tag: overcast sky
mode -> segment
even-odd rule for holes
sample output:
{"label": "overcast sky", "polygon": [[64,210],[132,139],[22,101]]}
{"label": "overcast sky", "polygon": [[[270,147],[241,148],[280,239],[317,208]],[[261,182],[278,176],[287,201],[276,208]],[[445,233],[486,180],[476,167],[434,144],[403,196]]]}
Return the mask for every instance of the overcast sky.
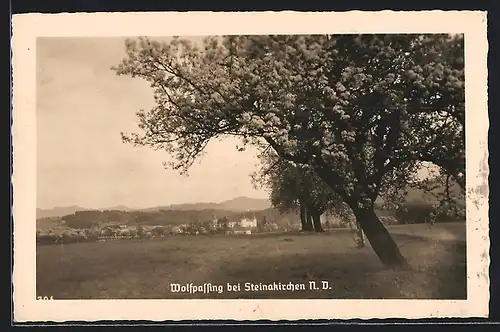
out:
{"label": "overcast sky", "polygon": [[258,162],[254,150],[238,152],[235,147],[238,141],[232,140],[211,143],[204,158],[193,166],[187,178],[174,171],[164,169],[161,163],[169,158],[164,152],[121,143],[120,131],[130,132],[138,130],[135,114],[140,108],[149,109],[153,102],[152,93],[147,83],[138,79],[117,75],[109,68],[119,63],[125,55],[124,38],[45,38],[37,40],[37,208],[49,208],[57,206],[77,205],[89,208],[102,208],[125,204],[130,207],[147,207],[180,203],[199,202],[217,202],[240,196],[267,197],[266,192],[253,190],[249,175],[254,170]]}

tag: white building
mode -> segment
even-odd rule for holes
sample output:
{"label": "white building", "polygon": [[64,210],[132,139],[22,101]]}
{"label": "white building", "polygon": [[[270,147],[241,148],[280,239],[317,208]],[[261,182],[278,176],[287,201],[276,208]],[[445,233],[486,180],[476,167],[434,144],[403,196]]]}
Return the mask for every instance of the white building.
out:
{"label": "white building", "polygon": [[256,228],[257,226],[257,220],[254,216],[254,218],[244,218],[239,221],[239,226],[243,228]]}

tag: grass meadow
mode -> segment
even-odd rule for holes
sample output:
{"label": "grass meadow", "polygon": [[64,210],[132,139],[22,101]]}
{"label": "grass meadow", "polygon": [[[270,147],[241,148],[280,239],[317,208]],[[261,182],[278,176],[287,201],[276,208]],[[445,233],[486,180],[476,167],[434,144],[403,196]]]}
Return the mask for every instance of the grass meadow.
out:
{"label": "grass meadow", "polygon": [[[351,230],[340,229],[321,234],[284,233],[278,234],[258,234],[234,236],[215,235],[209,236],[172,236],[161,239],[139,240],[119,240],[97,243],[83,243],[37,246],[36,265],[36,296],[51,296],[55,299],[162,299],[185,298],[322,298],[345,299],[466,299],[466,259],[465,222],[436,224],[432,229],[426,224],[388,226],[389,230],[411,265],[410,269],[396,270],[383,267],[368,243],[365,248],[357,249]],[[185,284],[191,282],[195,284],[211,283],[215,285],[276,282],[307,283],[311,280],[327,280],[331,288],[326,290],[284,291],[228,292],[204,294],[172,293],[169,284],[174,283]]]}

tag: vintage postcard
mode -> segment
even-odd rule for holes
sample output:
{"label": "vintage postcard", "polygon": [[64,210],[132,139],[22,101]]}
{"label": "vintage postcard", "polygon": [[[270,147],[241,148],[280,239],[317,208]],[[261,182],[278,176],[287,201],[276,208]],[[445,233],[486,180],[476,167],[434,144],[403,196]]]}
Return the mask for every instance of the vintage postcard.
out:
{"label": "vintage postcard", "polygon": [[339,13],[264,12],[260,13],[132,13],[30,14],[13,16],[13,110],[14,314],[16,322],[126,320],[276,320],[374,318],[487,317],[489,296],[487,50],[485,11],[371,12],[356,11]]}

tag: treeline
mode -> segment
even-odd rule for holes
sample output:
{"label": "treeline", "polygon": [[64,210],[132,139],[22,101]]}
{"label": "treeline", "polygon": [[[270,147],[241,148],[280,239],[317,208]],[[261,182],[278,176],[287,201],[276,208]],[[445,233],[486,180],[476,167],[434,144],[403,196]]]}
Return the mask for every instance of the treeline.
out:
{"label": "treeline", "polygon": [[112,223],[131,225],[156,225],[160,226],[190,224],[204,223],[224,217],[231,221],[237,222],[243,218],[255,218],[259,221],[264,220],[274,222],[280,225],[292,224],[294,221],[298,222],[293,213],[280,214],[279,212],[273,209],[266,209],[266,210],[251,212],[239,212],[215,210],[184,211],[178,210],[138,211],[131,211],[107,210],[101,211],[97,210],[85,211],[79,211],[61,218],[68,227],[80,229],[96,227],[103,224]]}
{"label": "treeline", "polygon": [[[386,216],[394,217],[398,222],[400,224],[407,224],[424,223],[429,222],[430,215],[435,213],[435,222],[450,222],[462,220],[466,218],[465,214],[459,211],[449,210],[443,211],[439,211],[431,204],[423,202],[408,202],[404,204],[403,209],[395,210],[397,209],[384,209],[381,207],[376,207],[375,210],[379,217]],[[465,204],[463,204],[464,208]]]}
{"label": "treeline", "polygon": [[[198,210],[189,211],[173,210],[143,211],[97,210],[81,211],[58,218],[42,218],[37,220],[37,228],[45,228],[56,227],[59,221],[64,221],[65,226],[78,229],[97,227],[104,224],[113,223],[135,226],[142,225],[175,226],[174,225],[207,223],[215,219],[226,218],[230,221],[236,222],[244,218],[256,218],[259,223],[266,222],[275,223],[281,228],[291,228],[300,223],[299,211],[288,211],[283,213],[273,207],[265,210],[246,212],[240,212],[216,210]],[[464,215],[455,214],[451,211],[437,213],[432,204],[416,201],[405,203],[404,209],[397,210],[393,209],[384,209],[380,204],[375,207],[376,214],[380,217],[394,217],[399,224],[427,223],[431,213],[436,213],[436,222],[455,221],[465,219]],[[341,220],[338,225],[331,224],[330,227],[348,227]]]}

